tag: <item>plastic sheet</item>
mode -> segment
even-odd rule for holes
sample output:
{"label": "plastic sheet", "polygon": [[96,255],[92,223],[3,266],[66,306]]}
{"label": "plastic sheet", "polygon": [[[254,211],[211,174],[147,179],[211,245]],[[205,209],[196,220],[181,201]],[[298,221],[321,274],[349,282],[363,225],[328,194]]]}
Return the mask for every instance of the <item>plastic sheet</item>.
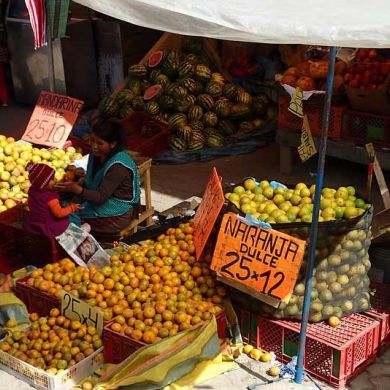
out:
{"label": "plastic sheet", "polygon": [[180,34],[201,36],[238,41],[287,44],[299,44],[352,47],[390,47],[390,2],[386,0],[374,0],[370,2],[363,0],[327,0],[310,0],[310,6],[305,2],[290,0],[276,2],[272,0],[255,1],[251,0],[207,0],[187,1],[165,0],[75,0],[76,2],[118,19],[124,20],[133,24]]}
{"label": "plastic sheet", "polygon": [[167,164],[181,164],[196,161],[208,161],[219,157],[246,154],[254,151],[263,146],[265,146],[274,141],[274,132],[276,129],[276,123],[272,122],[273,123],[267,123],[257,130],[247,133],[242,133],[230,138],[228,143],[226,145],[216,148],[205,148],[201,150],[180,152],[166,151],[160,154],[154,158],[154,161]]}

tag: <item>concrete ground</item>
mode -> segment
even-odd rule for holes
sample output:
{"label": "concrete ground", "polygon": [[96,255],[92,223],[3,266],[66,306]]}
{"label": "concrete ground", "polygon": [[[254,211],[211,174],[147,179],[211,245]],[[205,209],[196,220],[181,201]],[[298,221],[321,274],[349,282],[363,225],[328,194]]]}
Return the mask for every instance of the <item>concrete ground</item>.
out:
{"label": "concrete ground", "polygon": [[[201,196],[205,186],[212,167],[216,166],[225,183],[238,183],[243,177],[250,176],[260,179],[273,179],[287,184],[300,182],[313,183],[315,179],[312,174],[316,169],[316,162],[315,158],[305,164],[301,163],[297,156],[294,162],[294,173],[288,177],[279,174],[279,148],[275,143],[246,155],[220,158],[209,162],[201,163],[197,162],[184,165],[154,165],[152,169],[152,198],[154,206],[157,211],[162,211],[194,195]],[[364,193],[367,174],[367,167],[336,159],[329,158],[326,165],[325,186],[355,185],[359,192]],[[351,390],[369,390],[390,389],[390,353],[388,352],[379,359],[351,383]],[[239,368],[198,386],[197,389],[218,390],[232,389],[243,390],[249,386],[261,382],[255,371],[251,374],[246,370]],[[27,124],[32,111],[32,107],[23,107],[12,105],[7,108],[0,108],[0,134],[6,134],[17,139],[21,137]],[[30,390],[31,387],[0,370],[0,390],[7,389]],[[303,386],[283,382],[278,382],[271,385],[263,383],[269,389],[275,389],[294,390]],[[383,207],[378,189],[375,183],[374,187],[373,200],[378,211]],[[307,384],[308,388],[318,388],[311,384]],[[321,384],[322,389],[328,388]]]}

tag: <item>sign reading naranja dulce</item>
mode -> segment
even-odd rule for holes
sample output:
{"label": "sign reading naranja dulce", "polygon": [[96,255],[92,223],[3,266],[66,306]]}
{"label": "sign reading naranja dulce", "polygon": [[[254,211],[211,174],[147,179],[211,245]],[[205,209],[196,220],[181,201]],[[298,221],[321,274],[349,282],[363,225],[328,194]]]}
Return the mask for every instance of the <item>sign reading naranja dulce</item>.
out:
{"label": "sign reading naranja dulce", "polygon": [[32,143],[42,145],[53,147],[62,148],[65,143],[80,112],[83,106],[84,102],[80,100],[46,91],[42,91],[40,95],[24,134],[22,140]]}
{"label": "sign reading naranja dulce", "polygon": [[296,238],[272,229],[266,229],[246,224],[243,219],[232,213],[226,213],[222,221],[212,261],[211,268],[219,274],[222,280],[227,279],[243,285],[250,289],[281,301],[288,300],[296,282],[304,255],[306,242]]}

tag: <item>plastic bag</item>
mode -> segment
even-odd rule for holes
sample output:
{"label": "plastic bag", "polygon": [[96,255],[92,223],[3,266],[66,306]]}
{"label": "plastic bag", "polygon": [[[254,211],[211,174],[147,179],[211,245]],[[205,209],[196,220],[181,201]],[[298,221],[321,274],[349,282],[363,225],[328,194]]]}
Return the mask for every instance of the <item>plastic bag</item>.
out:
{"label": "plastic bag", "polygon": [[209,322],[205,323],[198,327],[181,332],[174,336],[165,339],[155,344],[141,348],[103,376],[100,382],[94,386],[94,390],[112,389],[117,388],[151,390],[160,389],[174,382],[193,371],[200,362],[207,360],[213,359],[218,355],[220,351],[217,333],[217,326],[215,316]]}
{"label": "plastic bag", "polygon": [[[316,322],[328,319],[332,316],[341,317],[357,312],[361,312],[370,309],[369,281],[368,272],[371,266],[368,253],[371,233],[370,229],[372,217],[372,209],[368,209],[361,217],[348,220],[340,220],[320,223],[319,225],[315,264],[313,274],[313,288],[311,294],[311,301],[309,321]],[[246,308],[263,316],[278,319],[301,319],[305,288],[305,281],[307,265],[307,251],[292,295],[288,303],[281,303],[278,310],[243,293],[234,294],[234,300]],[[274,224],[274,229],[308,241],[310,231],[310,224],[306,223]]]}

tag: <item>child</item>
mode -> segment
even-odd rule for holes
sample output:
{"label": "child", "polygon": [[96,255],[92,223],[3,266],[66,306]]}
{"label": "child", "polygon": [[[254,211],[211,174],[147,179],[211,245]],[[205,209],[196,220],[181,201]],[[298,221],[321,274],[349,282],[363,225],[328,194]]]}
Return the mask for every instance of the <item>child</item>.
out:
{"label": "child", "polygon": [[80,210],[79,204],[70,204],[65,207],[61,207],[59,200],[58,194],[54,191],[55,181],[54,177],[55,173],[54,169],[44,164],[35,164],[29,163],[26,168],[29,173],[29,178],[31,185],[28,194],[28,198],[29,210],[27,222],[25,224],[25,229],[32,233],[42,234],[51,237],[55,237],[60,235],[66,230],[69,225],[69,215],[74,212]]}

